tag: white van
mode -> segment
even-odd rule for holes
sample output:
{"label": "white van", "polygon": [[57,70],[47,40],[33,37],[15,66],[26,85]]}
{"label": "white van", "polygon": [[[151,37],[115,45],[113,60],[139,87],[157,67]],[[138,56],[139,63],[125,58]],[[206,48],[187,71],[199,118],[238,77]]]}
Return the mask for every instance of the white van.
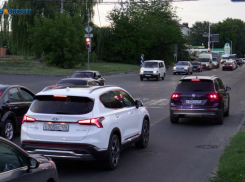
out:
{"label": "white van", "polygon": [[198,63],[199,61],[202,65],[203,69],[210,70],[213,68],[212,58],[212,54],[200,54],[198,59]]}
{"label": "white van", "polygon": [[148,60],[147,62],[146,60],[140,70],[140,79],[142,82],[144,78],[147,78],[149,81],[149,78],[157,78],[158,82],[159,81],[161,77],[163,81],[166,73],[166,69],[164,61],[160,60]]}

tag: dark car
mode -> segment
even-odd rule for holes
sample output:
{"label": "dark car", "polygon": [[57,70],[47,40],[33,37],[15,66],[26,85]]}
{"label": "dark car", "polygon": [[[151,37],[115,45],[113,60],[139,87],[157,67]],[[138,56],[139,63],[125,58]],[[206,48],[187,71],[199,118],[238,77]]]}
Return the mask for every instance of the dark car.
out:
{"label": "dark car", "polygon": [[237,62],[238,66],[242,66],[244,63],[243,64],[243,59],[241,58],[237,59],[236,60],[236,64]]}
{"label": "dark car", "polygon": [[26,113],[28,110],[31,103],[34,99],[35,94],[33,92],[26,88],[22,86],[16,85],[0,85],[0,110],[1,114],[0,119],[1,117],[0,124],[0,132],[1,136],[10,140],[12,140],[14,133],[20,131],[22,121],[23,117]]}
{"label": "dark car", "polygon": [[94,79],[88,78],[65,78],[67,79],[62,79],[58,81],[56,85],[58,85],[56,86],[68,84],[75,85],[83,85],[96,86],[100,86],[101,84],[100,82]]}
{"label": "dark car", "polygon": [[215,118],[217,124],[223,124],[223,116],[229,117],[230,97],[228,91],[232,88],[225,87],[220,78],[216,76],[186,76],[181,78],[177,85],[177,86],[171,97],[170,104],[170,119],[171,123],[178,123],[179,118],[194,116],[199,117],[204,117]]}
{"label": "dark car", "polygon": [[200,62],[196,61],[195,61],[191,63],[193,67],[193,71],[197,71],[202,72],[202,64]]}
{"label": "dark car", "polygon": [[237,68],[237,66],[235,62],[236,61],[227,61],[223,64],[222,69],[223,70],[233,70]]}
{"label": "dark car", "polygon": [[87,70],[85,71],[75,71],[71,77],[72,78],[92,78],[98,81],[98,83],[99,81],[101,85],[105,85],[105,80],[102,76],[98,71]]}
{"label": "dark car", "polygon": [[3,182],[11,181],[12,182],[58,182],[58,175],[55,163],[49,158],[39,155],[30,155],[22,149],[10,141],[0,137],[0,181]]}

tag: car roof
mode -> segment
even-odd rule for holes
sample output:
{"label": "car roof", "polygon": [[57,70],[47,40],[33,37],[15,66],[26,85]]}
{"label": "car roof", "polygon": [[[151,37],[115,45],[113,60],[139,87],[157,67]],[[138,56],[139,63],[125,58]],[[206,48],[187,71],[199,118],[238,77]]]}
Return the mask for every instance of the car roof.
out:
{"label": "car roof", "polygon": [[47,89],[40,92],[35,95],[37,96],[41,96],[39,95],[45,96],[56,95],[60,95],[77,96],[83,96],[92,97],[98,94],[100,94],[108,91],[118,89],[123,90],[125,90],[120,87],[116,86],[105,85],[107,86],[69,86],[71,87],[63,86],[59,86]]}
{"label": "car roof", "polygon": [[78,80],[91,81],[95,81],[95,79],[91,78],[65,78],[60,80]]}
{"label": "car roof", "polygon": [[75,70],[75,74],[77,72],[96,72],[98,71],[90,70],[78,70],[76,72]]}
{"label": "car roof", "polygon": [[165,62],[162,60],[147,60],[144,62]]}
{"label": "car roof", "polygon": [[184,76],[180,79],[183,80],[197,79],[206,80],[214,80],[215,78],[219,78],[215,75],[211,76]]}

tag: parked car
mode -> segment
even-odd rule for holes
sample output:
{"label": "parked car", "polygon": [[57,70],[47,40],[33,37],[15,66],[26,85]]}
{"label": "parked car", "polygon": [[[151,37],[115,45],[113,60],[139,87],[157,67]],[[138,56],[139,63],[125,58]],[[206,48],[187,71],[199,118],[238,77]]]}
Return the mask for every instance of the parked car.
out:
{"label": "parked car", "polygon": [[237,66],[235,62],[236,61],[230,60],[228,61],[227,61],[223,64],[222,68],[223,72],[225,70],[233,70],[237,68]]}
{"label": "parked car", "polygon": [[31,91],[25,87],[18,85],[0,85],[0,114],[1,112],[0,119],[0,135],[5,138],[9,140],[13,139],[15,133],[20,131],[22,119],[26,112],[28,111],[29,107],[34,99],[35,94]]}
{"label": "parked car", "polygon": [[102,76],[98,71],[87,70],[85,71],[75,71],[71,77],[72,78],[92,78],[98,81],[98,83],[99,81],[101,85],[105,85],[105,80]]}
{"label": "parked car", "polygon": [[170,119],[171,123],[179,123],[179,118],[196,116],[197,117],[203,117],[214,118],[217,124],[223,124],[223,116],[228,117],[229,115],[230,101],[230,97],[228,91],[232,89],[229,87],[225,87],[221,79],[216,76],[183,76],[179,81],[171,97],[170,102]]}
{"label": "parked car", "polygon": [[191,63],[193,67],[193,71],[197,71],[202,72],[202,64],[199,62],[195,61]]}
{"label": "parked car", "polygon": [[118,165],[121,150],[126,146],[134,143],[136,147],[143,148],[147,147],[149,141],[150,119],[149,114],[147,110],[140,101],[133,99],[127,91],[119,87],[113,86],[90,86],[86,88],[55,88],[40,92],[36,96],[30,108],[23,119],[21,134],[21,146],[31,154],[39,154],[56,159],[99,160],[103,160],[108,169],[115,169]]}
{"label": "parked car", "polygon": [[37,182],[35,181],[42,182],[58,182],[58,175],[55,163],[49,158],[39,155],[30,155],[23,150],[15,144],[1,137],[0,138],[0,181],[3,182],[11,181],[12,182]]}
{"label": "parked car", "polygon": [[164,80],[166,73],[166,67],[164,61],[160,60],[148,60],[147,62],[146,60],[140,70],[140,79],[142,82],[144,78],[147,78],[149,81],[149,78],[155,78],[159,81],[161,77],[163,81]]}
{"label": "parked car", "polygon": [[176,73],[181,74],[179,73],[184,73],[188,75],[188,74],[192,74],[193,70],[193,68],[192,64],[188,61],[178,61],[178,62],[173,68],[173,74],[175,75]]}

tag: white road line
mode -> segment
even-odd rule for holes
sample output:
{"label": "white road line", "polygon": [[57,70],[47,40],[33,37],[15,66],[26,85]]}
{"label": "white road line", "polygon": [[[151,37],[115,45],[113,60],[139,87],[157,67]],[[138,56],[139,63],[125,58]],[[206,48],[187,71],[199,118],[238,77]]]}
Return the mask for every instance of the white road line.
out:
{"label": "white road line", "polygon": [[163,102],[157,105],[161,106],[164,105],[168,105],[169,104],[169,100],[167,100]]}
{"label": "white road line", "polygon": [[153,103],[149,104],[150,105],[158,105],[158,104],[168,100],[169,99],[161,99]]}
{"label": "white road line", "polygon": [[157,101],[158,100],[151,100],[149,101],[148,101],[142,104],[147,105],[149,104]]}

